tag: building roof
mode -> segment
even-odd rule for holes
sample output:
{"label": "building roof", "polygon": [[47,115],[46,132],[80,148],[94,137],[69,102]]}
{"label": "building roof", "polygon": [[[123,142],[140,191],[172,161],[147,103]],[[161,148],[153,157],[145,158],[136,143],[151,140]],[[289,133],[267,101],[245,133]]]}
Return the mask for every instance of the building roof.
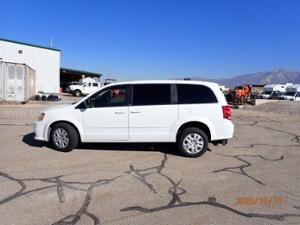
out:
{"label": "building roof", "polygon": [[40,48],[49,50],[58,51],[60,52],[60,50],[58,49],[48,47],[32,44],[23,42],[12,40],[0,38],[0,41],[3,41],[17,44],[26,45],[28,46]]}
{"label": "building roof", "polygon": [[67,68],[65,68],[61,67],[60,69],[60,73],[68,73],[78,75],[94,76],[97,76],[101,77],[102,75],[103,74],[92,72],[86,71],[73,69]]}

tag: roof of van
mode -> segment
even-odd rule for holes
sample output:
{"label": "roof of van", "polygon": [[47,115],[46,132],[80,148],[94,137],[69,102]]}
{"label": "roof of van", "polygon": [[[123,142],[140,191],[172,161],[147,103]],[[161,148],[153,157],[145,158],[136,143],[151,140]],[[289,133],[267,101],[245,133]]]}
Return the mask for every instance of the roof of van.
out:
{"label": "roof of van", "polygon": [[300,84],[294,84],[296,85],[291,85],[286,88],[288,89],[299,89],[300,88]]}
{"label": "roof of van", "polygon": [[281,86],[287,86],[290,84],[267,84],[269,85],[265,85],[264,88],[269,88]]}
{"label": "roof of van", "polygon": [[114,85],[119,84],[174,84],[172,83],[181,84],[201,84],[207,86],[218,86],[218,84],[216,83],[204,81],[186,80],[139,80],[135,81],[125,81],[121,82],[113,83]]}

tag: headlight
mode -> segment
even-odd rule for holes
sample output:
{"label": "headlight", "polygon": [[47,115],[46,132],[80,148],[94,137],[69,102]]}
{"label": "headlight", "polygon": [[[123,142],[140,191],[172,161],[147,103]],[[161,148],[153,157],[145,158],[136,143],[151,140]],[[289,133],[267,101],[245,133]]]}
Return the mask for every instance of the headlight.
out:
{"label": "headlight", "polygon": [[38,121],[42,121],[44,119],[45,113],[41,113],[38,118]]}

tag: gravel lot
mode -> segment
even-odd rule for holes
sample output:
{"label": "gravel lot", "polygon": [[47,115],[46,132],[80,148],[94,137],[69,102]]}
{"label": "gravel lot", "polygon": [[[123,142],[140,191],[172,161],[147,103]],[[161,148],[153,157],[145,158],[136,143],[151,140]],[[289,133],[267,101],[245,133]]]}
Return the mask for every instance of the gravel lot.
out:
{"label": "gravel lot", "polygon": [[235,136],[227,146],[210,146],[210,150],[200,158],[192,159],[178,156],[174,145],[143,145],[85,144],[70,153],[61,153],[51,149],[42,143],[34,141],[33,124],[40,110],[54,104],[0,105],[0,212],[2,225],[91,224],[134,224],[157,225],[161,224],[196,225],[247,225],[257,224],[261,225],[300,224],[300,114],[300,103],[284,102],[266,104],[233,111],[233,119],[235,126]]}

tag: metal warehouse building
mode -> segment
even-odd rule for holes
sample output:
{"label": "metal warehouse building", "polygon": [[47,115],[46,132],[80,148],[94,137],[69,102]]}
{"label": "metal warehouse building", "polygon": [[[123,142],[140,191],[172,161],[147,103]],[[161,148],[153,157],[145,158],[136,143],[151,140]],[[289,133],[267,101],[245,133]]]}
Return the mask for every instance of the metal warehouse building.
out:
{"label": "metal warehouse building", "polygon": [[60,84],[60,50],[36,45],[4,39],[0,39],[0,60],[6,62],[18,63],[25,64],[29,66],[35,70],[36,74],[36,91],[51,92],[59,92]]}

